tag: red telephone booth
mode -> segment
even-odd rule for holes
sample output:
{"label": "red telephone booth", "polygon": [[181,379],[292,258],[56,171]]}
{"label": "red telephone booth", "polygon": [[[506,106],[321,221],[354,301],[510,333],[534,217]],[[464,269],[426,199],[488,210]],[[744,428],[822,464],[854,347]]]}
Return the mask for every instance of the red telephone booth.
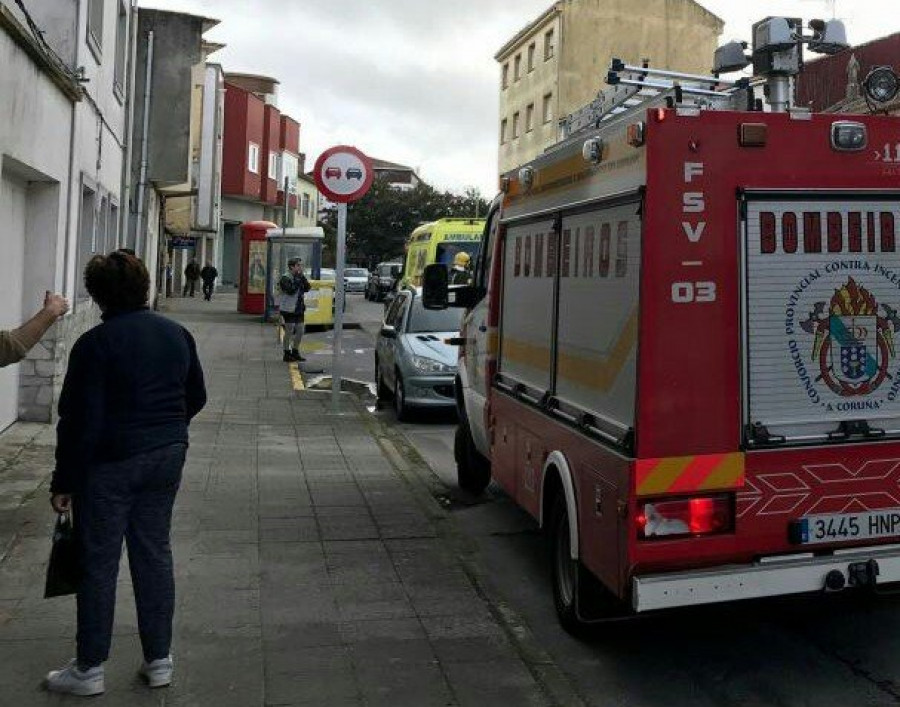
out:
{"label": "red telephone booth", "polygon": [[242,238],[240,269],[240,281],[238,303],[238,312],[263,315],[265,305],[265,293],[267,269],[267,249],[266,234],[269,229],[277,228],[276,224],[265,221],[246,222],[241,226]]}

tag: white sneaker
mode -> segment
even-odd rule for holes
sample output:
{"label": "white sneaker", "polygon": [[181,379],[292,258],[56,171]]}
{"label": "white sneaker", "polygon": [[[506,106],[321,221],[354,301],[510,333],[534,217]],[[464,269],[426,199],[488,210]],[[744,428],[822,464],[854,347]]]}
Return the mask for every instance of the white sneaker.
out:
{"label": "white sneaker", "polygon": [[105,689],[104,669],[102,665],[83,671],[78,668],[76,660],[72,660],[66,667],[59,670],[50,671],[46,678],[46,687],[49,691],[81,696],[92,696],[104,693]]}
{"label": "white sneaker", "polygon": [[145,662],[142,665],[139,672],[147,681],[150,687],[155,688],[162,687],[170,685],[172,681],[174,666],[173,658],[170,654],[168,657],[155,660],[149,663]]}

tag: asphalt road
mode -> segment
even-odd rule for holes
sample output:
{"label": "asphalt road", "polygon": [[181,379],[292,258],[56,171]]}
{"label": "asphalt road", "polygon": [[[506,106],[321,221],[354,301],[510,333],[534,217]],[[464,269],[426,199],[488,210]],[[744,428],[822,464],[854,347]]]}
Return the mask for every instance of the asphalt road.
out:
{"label": "asphalt road", "polygon": [[[747,705],[809,706],[892,705],[900,702],[900,598],[846,596],[834,599],[796,599],[693,610],[597,627],[587,639],[575,640],[559,627],[553,610],[545,543],[535,524],[493,485],[481,499],[468,498],[456,488],[452,448],[454,415],[430,414],[408,424],[397,424],[389,407],[372,413],[399,429],[432,468],[469,543],[484,580],[531,634],[531,639],[569,679],[571,686],[585,704],[602,706]],[[353,333],[353,345],[344,345],[346,369],[372,381],[373,341],[384,308],[352,295],[348,307],[349,318],[364,322],[364,328]]]}
{"label": "asphalt road", "polygon": [[[353,381],[366,382],[374,381],[374,336],[380,325],[384,309],[382,304],[369,302],[364,299],[363,294],[348,294],[345,317],[348,327],[343,331],[341,345],[342,354],[339,360],[339,370],[342,377]],[[334,350],[334,333],[332,329],[323,330],[313,328],[305,333],[301,345],[301,353],[307,359],[299,365],[308,385],[315,386],[321,378],[331,376]]]}

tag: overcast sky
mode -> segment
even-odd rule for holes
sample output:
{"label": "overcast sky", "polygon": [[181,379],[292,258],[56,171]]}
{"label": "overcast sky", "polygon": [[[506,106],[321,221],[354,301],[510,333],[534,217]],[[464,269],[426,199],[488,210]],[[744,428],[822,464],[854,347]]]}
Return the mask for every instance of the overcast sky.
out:
{"label": "overcast sky", "polygon": [[[324,149],[335,144],[352,144],[371,156],[413,166],[425,180],[439,188],[460,192],[473,185],[489,198],[496,187],[499,69],[492,56],[507,39],[551,5],[550,0],[305,0],[140,0],[141,6],[200,14],[222,21],[206,38],[228,45],[213,57],[228,71],[267,74],[280,80],[280,108],[301,122],[301,147],[311,163]],[[829,3],[818,0],[700,0],[700,4],[727,21],[721,40],[749,39],[751,23],[767,15],[830,18]],[[837,15],[846,22],[851,43],[859,43],[900,30],[895,0],[837,0]]]}

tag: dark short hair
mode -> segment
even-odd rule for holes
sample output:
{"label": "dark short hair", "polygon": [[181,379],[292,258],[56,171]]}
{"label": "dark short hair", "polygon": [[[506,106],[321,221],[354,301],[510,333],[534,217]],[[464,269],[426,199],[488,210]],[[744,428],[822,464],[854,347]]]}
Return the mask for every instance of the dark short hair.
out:
{"label": "dark short hair", "polygon": [[141,308],[147,304],[150,282],[149,273],[141,260],[132,255],[119,251],[115,251],[107,255],[95,255],[87,264],[84,274],[84,280],[87,291],[96,303],[105,310],[129,310]]}
{"label": "dark short hair", "polygon": [[302,259],[298,257],[293,257],[295,258],[290,258],[287,262],[288,268],[291,268],[298,264],[302,263]]}

